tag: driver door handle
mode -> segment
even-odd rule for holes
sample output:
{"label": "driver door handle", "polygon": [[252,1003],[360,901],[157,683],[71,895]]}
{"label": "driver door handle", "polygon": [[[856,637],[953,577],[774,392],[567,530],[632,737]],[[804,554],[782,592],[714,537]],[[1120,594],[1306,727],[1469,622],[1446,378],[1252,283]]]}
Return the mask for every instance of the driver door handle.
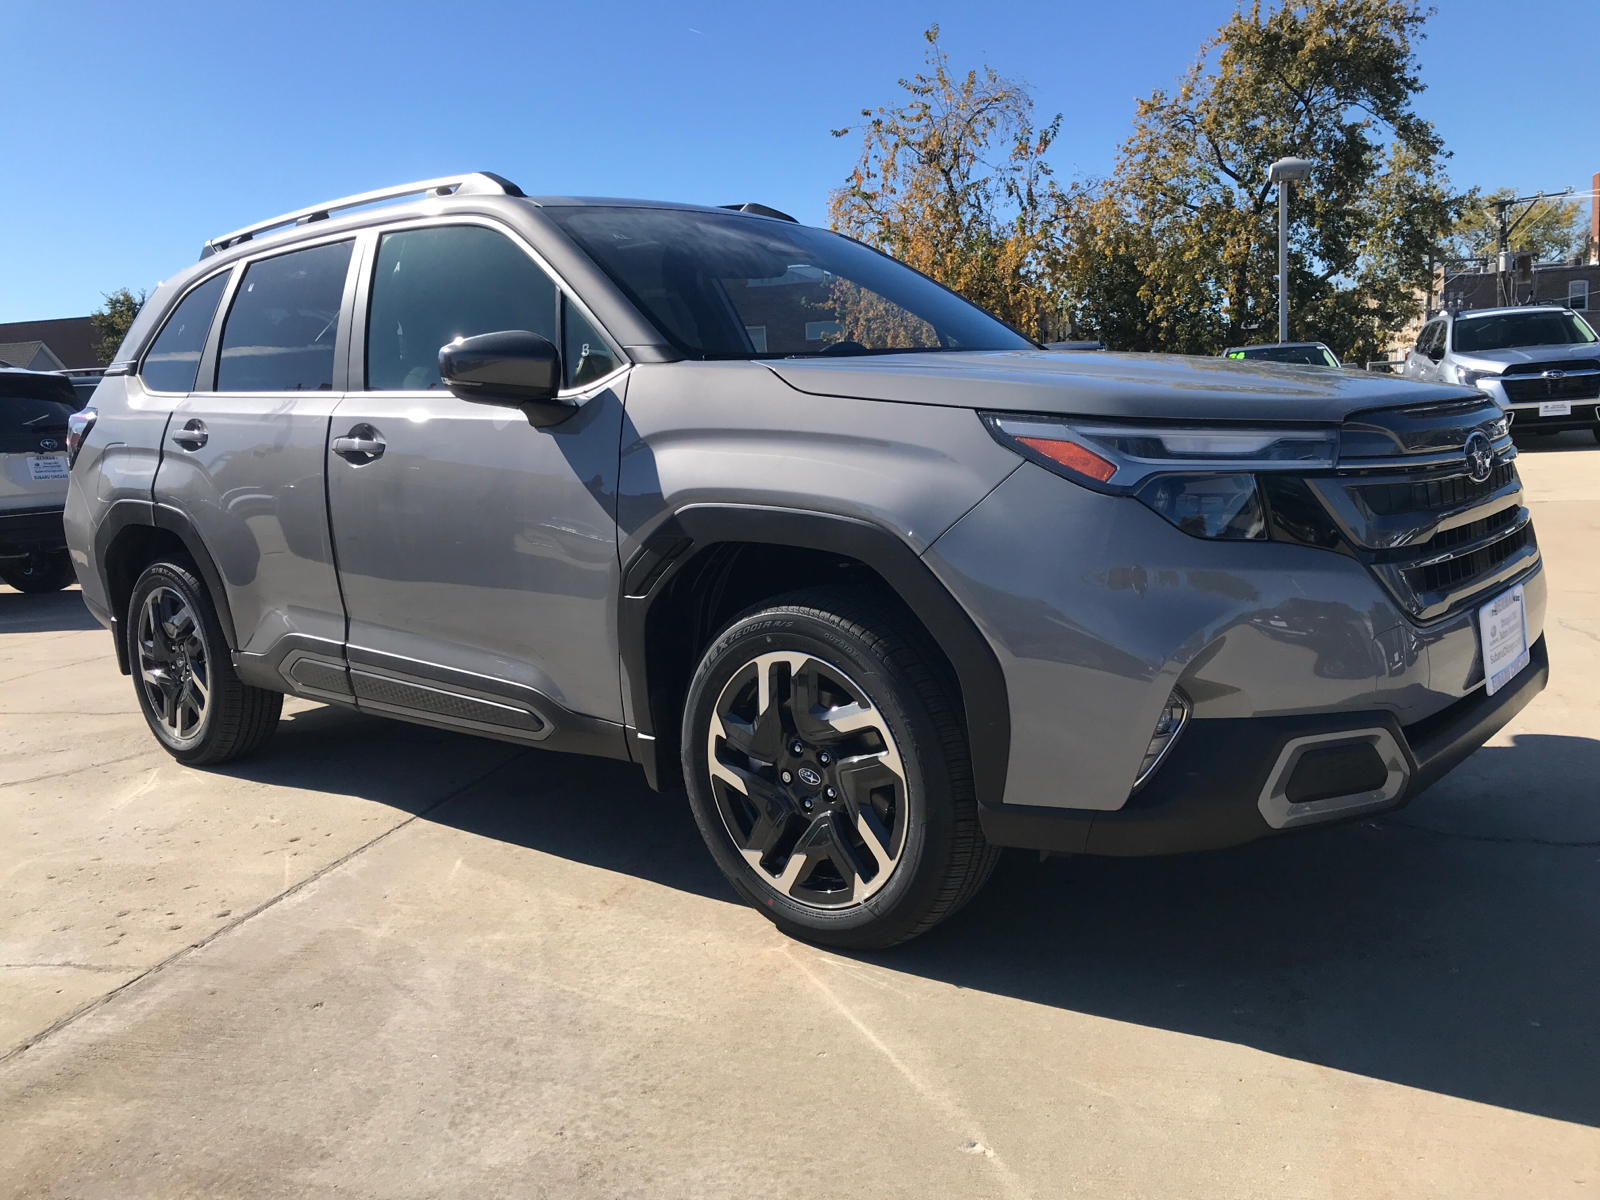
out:
{"label": "driver door handle", "polygon": [[349,435],[332,439],[331,448],[334,453],[357,465],[372,461],[382,456],[386,448],[386,443],[374,428],[367,425],[358,425],[350,430]]}

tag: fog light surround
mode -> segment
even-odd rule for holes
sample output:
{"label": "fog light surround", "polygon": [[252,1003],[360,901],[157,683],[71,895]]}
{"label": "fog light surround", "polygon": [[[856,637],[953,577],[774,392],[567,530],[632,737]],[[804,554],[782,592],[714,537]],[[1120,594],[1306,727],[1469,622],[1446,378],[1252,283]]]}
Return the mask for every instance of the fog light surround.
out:
{"label": "fog light surround", "polygon": [[1191,702],[1181,691],[1174,689],[1170,694],[1159,716],[1133,786],[1135,792],[1149,779],[1175,746],[1189,719],[1191,711]]}

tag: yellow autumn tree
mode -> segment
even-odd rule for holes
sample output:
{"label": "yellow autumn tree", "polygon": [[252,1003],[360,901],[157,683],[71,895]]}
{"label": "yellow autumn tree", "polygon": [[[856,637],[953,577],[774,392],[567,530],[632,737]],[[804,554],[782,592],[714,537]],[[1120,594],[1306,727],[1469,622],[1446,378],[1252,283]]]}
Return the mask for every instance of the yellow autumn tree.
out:
{"label": "yellow autumn tree", "polygon": [[[926,31],[928,72],[898,82],[907,95],[901,104],[860,110],[864,124],[831,131],[839,138],[858,131],[862,137],[861,157],[847,182],[830,194],[829,212],[832,228],[880,249],[935,279],[1029,335],[1044,339],[1065,335],[1067,304],[1052,283],[1060,250],[1058,210],[1066,200],[1043,157],[1060,129],[1060,115],[1041,127],[1034,123],[1032,99],[1026,84],[1002,77],[988,66],[960,77],[951,74],[936,24]],[[875,328],[885,317],[841,295],[841,320],[851,338],[870,346],[891,332]]]}

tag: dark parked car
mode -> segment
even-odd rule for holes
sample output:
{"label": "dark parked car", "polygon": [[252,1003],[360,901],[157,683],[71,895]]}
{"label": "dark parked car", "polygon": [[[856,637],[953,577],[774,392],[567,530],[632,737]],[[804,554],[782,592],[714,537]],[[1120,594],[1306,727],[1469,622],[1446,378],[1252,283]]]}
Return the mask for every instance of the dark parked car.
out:
{"label": "dark parked car", "polygon": [[1260,361],[1341,368],[1341,363],[1325,343],[1318,342],[1278,343],[1227,348],[1224,355],[1227,359]]}

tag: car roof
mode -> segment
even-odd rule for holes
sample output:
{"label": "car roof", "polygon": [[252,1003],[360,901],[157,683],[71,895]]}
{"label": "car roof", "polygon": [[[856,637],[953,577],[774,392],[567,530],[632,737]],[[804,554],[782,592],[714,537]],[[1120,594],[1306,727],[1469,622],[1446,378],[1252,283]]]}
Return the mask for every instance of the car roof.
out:
{"label": "car roof", "polygon": [[1442,314],[1453,320],[1522,313],[1537,312],[1552,312],[1563,313],[1572,311],[1565,306],[1558,304],[1534,305],[1504,306],[1495,308],[1463,310]]}

